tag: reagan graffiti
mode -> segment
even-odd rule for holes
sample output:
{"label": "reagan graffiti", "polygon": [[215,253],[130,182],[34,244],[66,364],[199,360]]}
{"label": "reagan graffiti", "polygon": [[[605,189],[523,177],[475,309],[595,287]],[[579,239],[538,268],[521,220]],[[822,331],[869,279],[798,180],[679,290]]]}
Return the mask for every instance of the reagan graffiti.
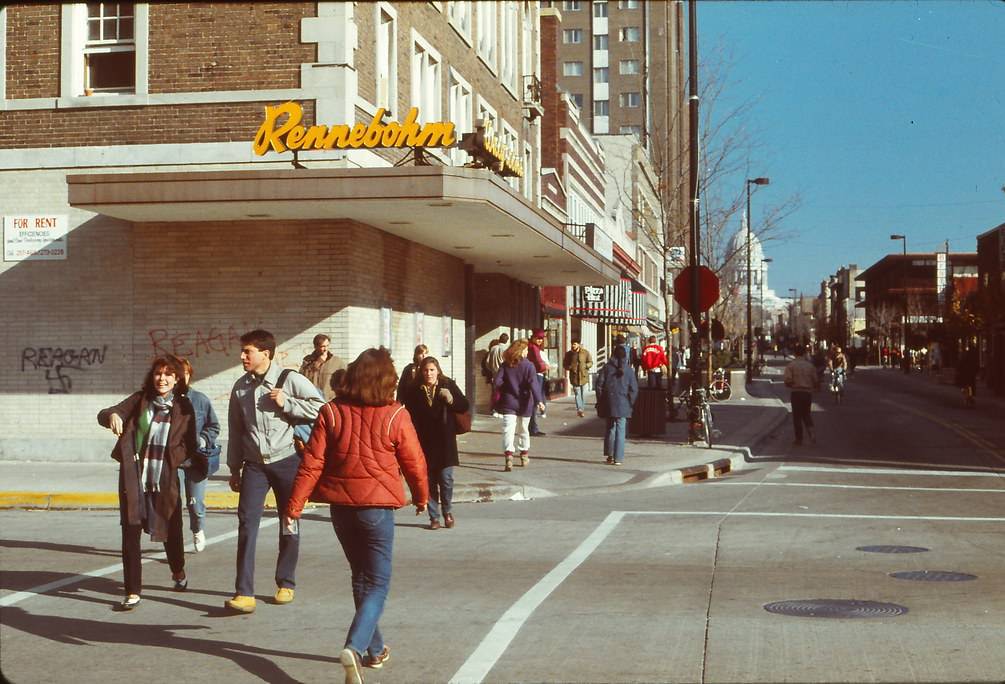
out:
{"label": "reagan graffiti", "polygon": [[44,370],[50,394],[69,394],[72,390],[72,379],[65,371],[84,371],[104,363],[108,346],[104,345],[100,347],[26,347],[21,350],[21,371],[32,370]]}

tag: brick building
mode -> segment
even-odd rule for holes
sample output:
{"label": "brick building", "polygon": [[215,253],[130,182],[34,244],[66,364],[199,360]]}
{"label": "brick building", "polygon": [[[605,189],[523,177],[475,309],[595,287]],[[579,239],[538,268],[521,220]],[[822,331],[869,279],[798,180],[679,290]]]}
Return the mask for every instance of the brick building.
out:
{"label": "brick building", "polygon": [[977,308],[982,315],[984,327],[981,333],[982,340],[981,349],[985,379],[990,388],[998,395],[1005,395],[1005,222],[978,236],[977,241],[978,267],[978,281]]}
{"label": "brick building", "polygon": [[[259,326],[277,334],[279,363],[296,367],[318,331],[331,335],[333,352],[350,360],[366,347],[386,344],[402,366],[420,340],[483,406],[486,385],[474,382],[475,354],[502,330],[519,337],[541,323],[540,286],[610,283],[620,276],[612,262],[581,242],[565,240],[562,224],[541,210],[539,106],[534,88],[539,72],[537,3],[250,2],[185,4],[136,3],[8,4],[0,9],[0,195],[6,244],[0,279],[6,371],[0,375],[0,458],[106,458],[111,440],[94,422],[96,412],[138,387],[153,355],[171,351],[191,358],[196,384],[224,413],[230,388],[240,373],[238,336]],[[489,121],[495,135],[480,140],[492,159],[473,169],[468,154],[454,147],[423,144],[419,128],[450,122],[457,139]],[[324,132],[331,148],[278,152],[275,142],[320,147]],[[267,109],[288,102],[298,105],[270,124]],[[304,128],[279,135],[299,110]]]}

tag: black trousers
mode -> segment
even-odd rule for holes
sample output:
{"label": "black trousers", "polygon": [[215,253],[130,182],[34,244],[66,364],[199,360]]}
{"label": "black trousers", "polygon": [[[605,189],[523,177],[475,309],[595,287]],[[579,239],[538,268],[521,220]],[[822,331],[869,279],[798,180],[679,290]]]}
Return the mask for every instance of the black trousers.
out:
{"label": "black trousers", "polygon": [[813,423],[811,415],[812,393],[808,391],[799,391],[795,390],[791,392],[791,398],[792,414],[796,440],[801,441],[803,437],[803,426],[813,429]]}
{"label": "black trousers", "polygon": [[[125,593],[140,595],[142,586],[142,564],[141,545],[142,525],[122,524],[122,554],[124,573],[124,581]],[[172,516],[168,523],[168,539],[164,544],[164,548],[167,555],[168,563],[172,573],[179,573],[184,570],[185,563],[182,518],[182,507],[179,501]]]}

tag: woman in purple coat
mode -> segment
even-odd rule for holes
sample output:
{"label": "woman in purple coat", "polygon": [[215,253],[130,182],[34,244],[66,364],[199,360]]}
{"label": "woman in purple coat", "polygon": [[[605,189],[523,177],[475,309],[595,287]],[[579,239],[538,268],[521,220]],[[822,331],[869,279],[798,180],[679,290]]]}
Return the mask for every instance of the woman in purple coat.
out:
{"label": "woman in purple coat", "polygon": [[493,379],[494,410],[503,416],[503,447],[505,459],[505,471],[511,471],[514,452],[519,448],[520,466],[526,466],[529,461],[530,438],[529,429],[530,419],[535,409],[543,410],[544,406],[542,394],[534,365],[527,359],[528,351],[528,342],[524,338],[515,342],[503,353],[503,363]]}

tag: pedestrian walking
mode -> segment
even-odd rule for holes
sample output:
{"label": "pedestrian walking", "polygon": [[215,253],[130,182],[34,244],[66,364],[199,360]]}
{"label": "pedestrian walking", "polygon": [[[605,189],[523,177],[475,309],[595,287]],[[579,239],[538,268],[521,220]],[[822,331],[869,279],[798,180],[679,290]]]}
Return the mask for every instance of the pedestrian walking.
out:
{"label": "pedestrian walking", "polygon": [[452,511],[452,498],[454,479],[454,467],[459,464],[456,436],[457,432],[456,415],[469,411],[469,402],[455,382],[444,374],[436,357],[427,357],[420,362],[419,369],[420,382],[407,390],[405,403],[418,436],[426,460],[429,493],[428,512],[431,530],[441,529],[440,514],[446,528],[454,528],[455,521]]}
{"label": "pedestrian walking", "polygon": [[[294,423],[314,422],[324,401],[316,387],[302,374],[290,372],[280,388],[280,376],[284,372],[274,360],[276,341],[269,331],[258,329],[241,336],[241,360],[245,373],[236,382],[231,393],[228,416],[229,435],[227,456],[231,489],[239,493],[237,563],[234,597],[225,602],[225,607],[241,613],[250,613],[255,611],[254,580],[255,556],[258,531],[268,491],[273,490],[278,511],[286,508],[300,461],[294,442]],[[295,574],[298,558],[300,537],[298,528],[289,533],[280,530],[279,551],[275,573],[276,590],[273,602],[281,605],[293,602],[295,590]]]}
{"label": "pedestrian walking", "polygon": [[532,334],[528,349],[528,358],[535,370],[540,392],[540,405],[537,412],[532,411],[530,418],[529,431],[530,436],[544,436],[547,434],[539,429],[538,418],[546,418],[547,390],[547,375],[549,367],[544,355],[545,333],[544,329],[536,329]]}
{"label": "pedestrian walking", "polygon": [[115,609],[125,611],[133,610],[140,602],[142,582],[141,532],[148,532],[153,542],[163,542],[175,591],[185,591],[188,585],[186,573],[178,471],[183,465],[189,469],[191,481],[206,477],[206,462],[196,450],[196,426],[192,405],[185,395],[187,388],[182,368],[174,358],[158,357],[153,362],[144,378],[142,389],[131,394],[118,404],[101,410],[97,416],[98,423],[107,428],[118,438],[111,455],[119,464],[118,486],[125,599]]}
{"label": "pedestrian walking", "polygon": [[658,388],[662,387],[662,378],[663,370],[667,368],[669,364],[664,348],[658,344],[656,336],[649,336],[647,345],[642,352],[641,366],[647,375],[647,383],[649,388]]}
{"label": "pedestrian walking", "polygon": [[335,396],[331,386],[331,378],[335,371],[346,368],[344,360],[330,352],[330,337],[324,334],[317,334],[313,339],[314,351],[304,357],[299,372],[303,375],[323,393],[325,401],[329,401]]}
{"label": "pedestrian walking", "polygon": [[573,337],[570,350],[566,352],[563,362],[563,369],[568,373],[575,400],[577,414],[580,418],[584,417],[585,405],[585,389],[590,380],[590,370],[594,364],[591,354],[586,348],[582,347],[579,339]]}
{"label": "pedestrian walking", "polygon": [[806,359],[806,348],[802,345],[796,345],[794,352],[796,358],[786,366],[784,373],[784,385],[791,389],[790,399],[792,410],[795,437],[794,445],[802,445],[803,440],[804,424],[812,444],[816,442],[814,427],[811,414],[812,393],[820,387],[820,379],[817,370],[811,362]]}
{"label": "pedestrian walking", "polygon": [[627,355],[624,346],[619,345],[614,348],[611,359],[605,364],[598,377],[597,401],[600,415],[606,417],[607,423],[604,444],[604,452],[607,464],[622,466],[624,458],[627,422],[639,393],[638,381],[627,360]]}
{"label": "pedestrian walking", "polygon": [[412,360],[402,371],[397,386],[395,398],[399,403],[404,404],[406,395],[409,388],[421,381],[418,374],[418,367],[422,359],[426,357],[429,351],[427,346],[423,344],[419,344],[414,348]]}
{"label": "pedestrian walking", "polygon": [[181,492],[189,514],[190,530],[193,535],[193,548],[197,554],[205,549],[205,494],[208,478],[219,470],[221,449],[216,440],[220,432],[220,425],[216,413],[208,396],[192,388],[193,367],[186,357],[176,359],[183,369],[186,390],[185,395],[192,405],[195,421],[197,451],[207,460],[207,470],[206,477],[195,479],[189,477],[186,469],[179,469],[178,473]]}
{"label": "pedestrian walking", "polygon": [[347,683],[363,684],[362,667],[381,668],[389,661],[390,652],[379,627],[391,579],[394,532],[394,510],[407,504],[400,475],[406,478],[417,516],[426,510],[428,492],[424,456],[408,411],[394,400],[397,376],[388,350],[369,348],[350,363],[336,393],[336,399],[323,406],[300,464],[288,503],[279,509],[285,513],[281,525],[287,533],[295,534],[306,501],[329,503],[332,525],[350,567],[355,613],[339,656]]}
{"label": "pedestrian walking", "polygon": [[507,472],[512,470],[513,456],[519,450],[520,466],[529,465],[530,436],[529,425],[534,409],[543,410],[544,405],[541,387],[537,380],[535,369],[527,358],[529,345],[527,340],[520,339],[514,342],[504,354],[504,362],[494,380],[493,385],[495,399],[493,408],[503,416],[502,440],[504,455],[504,468]]}
{"label": "pedestrian walking", "polygon": [[960,357],[956,371],[956,385],[961,388],[964,399],[964,405],[967,407],[974,407],[976,402],[976,382],[980,369],[979,356],[975,347],[969,347]]}

